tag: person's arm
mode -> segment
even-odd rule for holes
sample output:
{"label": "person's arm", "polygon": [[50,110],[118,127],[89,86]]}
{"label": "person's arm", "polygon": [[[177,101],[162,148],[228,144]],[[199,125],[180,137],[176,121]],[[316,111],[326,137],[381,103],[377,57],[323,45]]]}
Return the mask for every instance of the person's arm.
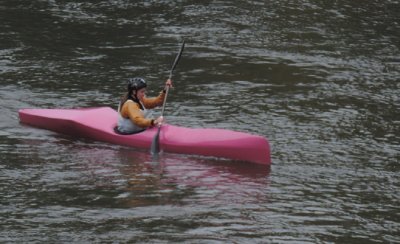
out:
{"label": "person's arm", "polygon": [[126,114],[133,123],[138,126],[142,128],[146,128],[151,126],[154,125],[154,120],[152,119],[146,119],[144,116],[142,111],[140,110],[139,105],[133,102],[128,102],[124,107],[126,110]]}
{"label": "person's arm", "polygon": [[165,97],[165,92],[164,90],[160,92],[160,94],[156,97],[150,98],[144,97],[142,101],[142,102],[146,109],[151,109],[162,105]]}
{"label": "person's arm", "polygon": [[171,88],[172,86],[172,81],[171,79],[167,79],[165,83],[165,87],[163,91],[160,92],[159,96],[158,96],[154,98],[147,98],[145,97],[142,102],[144,106],[148,109],[150,109],[163,105],[164,100],[166,93],[167,88]]}

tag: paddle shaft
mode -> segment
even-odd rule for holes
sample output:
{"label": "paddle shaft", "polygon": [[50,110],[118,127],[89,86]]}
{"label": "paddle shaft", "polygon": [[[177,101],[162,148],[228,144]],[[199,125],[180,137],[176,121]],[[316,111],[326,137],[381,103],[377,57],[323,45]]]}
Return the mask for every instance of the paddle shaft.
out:
{"label": "paddle shaft", "polygon": [[[159,124],[157,132],[153,139],[151,146],[151,151],[154,156],[156,156],[158,153],[160,149],[159,146],[159,136],[161,128],[161,124],[160,126]],[[173,78],[172,77],[173,72],[181,56],[185,45],[185,41],[183,41],[179,52],[176,57],[174,62],[171,68],[169,75],[169,79]],[[165,109],[167,99],[169,91],[170,86],[167,86],[162,108],[161,116],[163,116]]]}
{"label": "paddle shaft", "polygon": [[[171,68],[169,75],[169,79],[173,78],[172,77],[173,72],[176,66],[180,59],[185,45],[185,41],[183,41],[179,52],[176,57],[174,62]],[[163,103],[162,109],[161,116],[163,116],[167,99],[169,91],[169,86],[166,87],[166,92]]]}

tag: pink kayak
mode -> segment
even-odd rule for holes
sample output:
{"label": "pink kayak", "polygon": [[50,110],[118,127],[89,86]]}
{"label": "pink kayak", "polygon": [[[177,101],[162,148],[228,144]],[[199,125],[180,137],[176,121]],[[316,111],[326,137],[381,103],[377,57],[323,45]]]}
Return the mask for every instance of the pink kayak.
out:
{"label": "pink kayak", "polygon": [[[181,127],[166,124],[161,127],[160,138],[160,146],[163,151],[174,153],[200,155],[218,157],[250,162],[267,165],[271,165],[270,150],[269,144],[266,138],[256,135],[240,132],[222,129],[201,128],[197,129]],[[138,148],[149,149],[153,138],[157,132],[157,128],[150,128],[140,133],[129,135],[121,135],[114,132],[114,128],[118,118],[118,113],[114,109],[107,107],[101,107],[97,108],[75,109],[23,109],[19,110],[20,122],[26,124],[37,127],[50,130],[69,135],[88,138],[101,141]]]}

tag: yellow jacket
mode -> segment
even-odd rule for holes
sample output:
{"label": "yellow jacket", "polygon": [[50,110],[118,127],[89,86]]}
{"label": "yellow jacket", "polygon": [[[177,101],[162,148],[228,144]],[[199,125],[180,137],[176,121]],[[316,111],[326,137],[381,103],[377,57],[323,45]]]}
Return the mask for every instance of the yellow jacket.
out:
{"label": "yellow jacket", "polygon": [[[122,117],[128,119],[128,117],[131,121],[131,122],[140,127],[145,128],[146,128],[153,125],[153,119],[149,119],[144,117],[144,114],[139,103],[135,102],[132,100],[127,100],[122,106],[120,113]],[[164,100],[165,94],[164,90],[163,92],[162,90],[158,96],[153,98],[149,98],[145,97],[140,101],[146,109],[151,109],[162,105]]]}

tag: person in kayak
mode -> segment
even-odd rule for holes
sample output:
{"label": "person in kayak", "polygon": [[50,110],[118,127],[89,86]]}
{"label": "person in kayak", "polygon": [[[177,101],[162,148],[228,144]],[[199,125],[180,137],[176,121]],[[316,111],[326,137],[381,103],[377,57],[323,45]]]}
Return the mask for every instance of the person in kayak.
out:
{"label": "person in kayak", "polygon": [[146,98],[146,89],[147,85],[145,79],[136,77],[138,78],[131,78],[128,80],[127,93],[122,97],[118,107],[119,118],[115,131],[120,134],[132,134],[144,131],[148,127],[160,125],[164,120],[162,116],[155,119],[150,117],[150,114],[148,110],[162,105],[165,97],[166,91],[167,86],[172,87],[172,81],[169,79],[166,81],[164,90],[162,90],[158,96],[153,98]]}

